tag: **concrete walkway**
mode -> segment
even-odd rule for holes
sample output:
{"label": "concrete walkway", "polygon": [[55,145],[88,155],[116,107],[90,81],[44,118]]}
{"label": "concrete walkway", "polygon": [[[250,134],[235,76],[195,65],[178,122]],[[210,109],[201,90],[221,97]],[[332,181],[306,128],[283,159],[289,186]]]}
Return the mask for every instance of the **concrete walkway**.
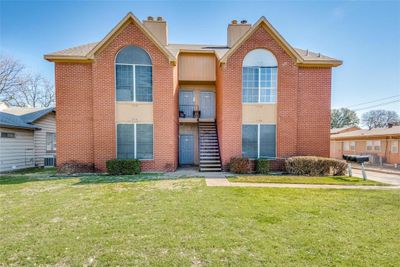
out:
{"label": "concrete walkway", "polygon": [[[391,190],[395,189],[400,190],[400,176],[391,174],[386,174],[368,171],[367,172],[367,178],[371,180],[377,181],[389,184],[392,184],[389,186],[367,186],[345,185],[328,185],[306,184],[289,184],[267,183],[244,183],[230,182],[224,177],[207,177],[205,178],[207,186],[216,187],[220,186],[225,187],[253,187],[276,188],[308,188],[331,189],[350,189],[373,190]],[[353,170],[353,176],[362,177],[361,172],[357,170]]]}
{"label": "concrete walkway", "polygon": [[[393,185],[400,185],[400,173],[399,175],[395,174],[390,174],[378,172],[370,171],[366,171],[367,177],[367,179],[376,181]],[[361,170],[357,169],[353,169],[353,176],[359,177],[363,177],[362,176]]]}

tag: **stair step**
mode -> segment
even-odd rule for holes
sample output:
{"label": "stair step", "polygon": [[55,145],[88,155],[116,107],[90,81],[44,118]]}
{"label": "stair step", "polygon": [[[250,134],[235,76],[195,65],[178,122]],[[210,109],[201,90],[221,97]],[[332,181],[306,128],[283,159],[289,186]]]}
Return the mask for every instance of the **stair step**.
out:
{"label": "stair step", "polygon": [[202,143],[201,142],[200,147],[205,147],[203,148],[208,147],[218,147],[218,144],[216,143]]}
{"label": "stair step", "polygon": [[203,165],[201,164],[211,163],[215,163],[220,164],[220,160],[218,159],[200,159],[200,164]]}
{"label": "stair step", "polygon": [[221,162],[217,161],[219,162],[200,162],[200,164],[198,165],[203,166],[220,166],[221,164]]}
{"label": "stair step", "polygon": [[223,170],[220,168],[200,168],[199,171],[202,172],[220,172]]}

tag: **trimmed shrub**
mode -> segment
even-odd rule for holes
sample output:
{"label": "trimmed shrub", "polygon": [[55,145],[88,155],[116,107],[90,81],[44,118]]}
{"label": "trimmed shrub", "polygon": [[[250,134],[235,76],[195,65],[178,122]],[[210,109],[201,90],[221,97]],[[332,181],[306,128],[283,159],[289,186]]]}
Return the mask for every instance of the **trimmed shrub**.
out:
{"label": "trimmed shrub", "polygon": [[295,156],[297,157],[292,157],[286,160],[285,165],[287,171],[291,174],[297,175],[318,176],[332,175],[336,176],[345,174],[347,169],[347,163],[342,160],[321,157],[307,156]]}
{"label": "trimmed shrub", "polygon": [[112,159],[114,160],[109,160],[106,162],[106,166],[108,174],[113,175],[129,175],[138,174],[141,172],[140,161],[136,159]]}
{"label": "trimmed shrub", "polygon": [[270,161],[265,159],[260,159],[256,160],[256,173],[261,174],[268,174],[270,171]]}
{"label": "trimmed shrub", "polygon": [[239,174],[245,174],[250,173],[250,162],[248,158],[234,157],[233,156],[230,160],[229,166],[230,172],[236,173]]}
{"label": "trimmed shrub", "polygon": [[87,163],[75,161],[68,161],[57,166],[57,169],[58,173],[72,174],[79,173],[89,173],[96,172],[96,169],[94,164],[92,163]]}

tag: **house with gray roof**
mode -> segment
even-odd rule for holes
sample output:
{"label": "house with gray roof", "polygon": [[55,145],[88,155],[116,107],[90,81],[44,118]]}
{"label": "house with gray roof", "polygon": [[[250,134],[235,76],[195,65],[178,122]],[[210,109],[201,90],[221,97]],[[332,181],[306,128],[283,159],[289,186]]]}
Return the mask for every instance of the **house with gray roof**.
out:
{"label": "house with gray roof", "polygon": [[32,167],[55,166],[56,139],[56,131],[55,108],[31,108],[9,107],[2,104],[0,111],[0,172],[4,172],[19,169]]}

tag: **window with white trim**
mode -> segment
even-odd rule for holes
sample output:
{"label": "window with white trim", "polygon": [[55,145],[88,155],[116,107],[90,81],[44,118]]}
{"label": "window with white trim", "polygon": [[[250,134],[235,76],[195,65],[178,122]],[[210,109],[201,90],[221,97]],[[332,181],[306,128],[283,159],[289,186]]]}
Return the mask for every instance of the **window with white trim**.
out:
{"label": "window with white trim", "polygon": [[399,141],[397,140],[392,140],[391,143],[391,153],[398,153],[399,151]]}
{"label": "window with white trim", "polygon": [[153,124],[117,124],[117,159],[153,159]]}
{"label": "window with white trim", "polygon": [[16,136],[14,132],[1,132],[1,138],[15,138]]}
{"label": "window with white trim", "polygon": [[118,54],[116,58],[115,68],[116,74],[116,100],[119,101],[146,102],[152,102],[152,63],[150,57],[144,49],[134,46],[129,46],[122,49]]}
{"label": "window with white trim", "polygon": [[346,151],[355,151],[355,145],[356,147],[355,141],[345,141],[343,144],[343,150]]}
{"label": "window with white trim", "polygon": [[56,135],[55,133],[47,132],[46,135],[46,151],[49,152],[55,152],[56,150]]}
{"label": "window with white trim", "polygon": [[246,125],[242,125],[242,156],[253,159],[258,158],[276,158],[276,125],[256,124],[248,124]]}
{"label": "window with white trim", "polygon": [[366,150],[368,151],[372,151],[379,152],[381,149],[381,141],[379,140],[368,140],[366,143]]}
{"label": "window with white trim", "polygon": [[242,70],[242,103],[276,103],[277,87],[277,61],[274,55],[269,51],[265,49],[255,49],[248,53],[244,59]]}

